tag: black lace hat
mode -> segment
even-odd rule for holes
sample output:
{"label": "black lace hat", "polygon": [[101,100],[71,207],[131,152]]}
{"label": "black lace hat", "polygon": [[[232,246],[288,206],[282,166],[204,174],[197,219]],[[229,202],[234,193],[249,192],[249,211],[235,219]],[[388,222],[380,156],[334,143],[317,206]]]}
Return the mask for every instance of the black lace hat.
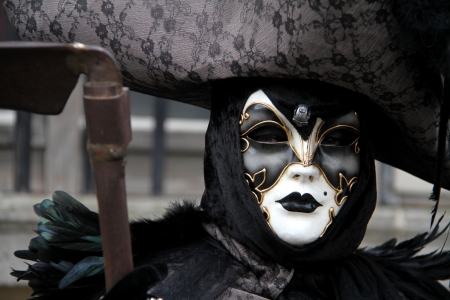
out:
{"label": "black lace hat", "polygon": [[[125,83],[133,90],[209,108],[212,81],[235,77],[258,77],[299,78],[323,81],[361,93],[361,105],[373,109],[371,136],[376,158],[428,181],[450,188],[450,165],[446,149],[448,109],[442,109],[444,94],[443,83],[448,69],[446,56],[450,24],[450,4],[445,0],[426,1],[412,0],[299,0],[284,1],[270,0],[191,0],[169,1],[148,0],[142,1],[51,1],[35,0],[31,1],[5,0],[4,8],[11,22],[24,40],[56,42],[79,42],[103,46],[111,51],[121,66]],[[440,118],[444,120],[439,144],[438,129]],[[442,148],[437,155],[437,144]],[[438,197],[437,187],[434,198]]]}

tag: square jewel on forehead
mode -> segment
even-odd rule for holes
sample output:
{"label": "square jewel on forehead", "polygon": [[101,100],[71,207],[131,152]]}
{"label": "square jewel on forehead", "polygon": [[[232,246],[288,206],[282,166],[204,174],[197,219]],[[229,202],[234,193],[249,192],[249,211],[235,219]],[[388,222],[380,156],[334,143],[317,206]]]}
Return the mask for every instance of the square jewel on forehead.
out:
{"label": "square jewel on forehead", "polygon": [[308,108],[305,104],[299,104],[296,108],[294,112],[294,116],[293,116],[292,120],[297,126],[302,127],[308,125],[308,122],[310,118],[310,113],[311,113]]}

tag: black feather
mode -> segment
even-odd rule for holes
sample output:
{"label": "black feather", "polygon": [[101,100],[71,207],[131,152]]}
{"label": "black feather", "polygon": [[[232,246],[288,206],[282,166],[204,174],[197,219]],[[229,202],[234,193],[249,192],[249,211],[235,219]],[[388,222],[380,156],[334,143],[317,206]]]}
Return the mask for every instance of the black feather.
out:
{"label": "black feather", "polygon": [[[69,297],[73,299],[94,299],[104,289],[103,266],[103,259],[101,255],[101,242],[98,219],[98,214],[92,212],[68,194],[58,191],[53,196],[53,200],[45,200],[34,206],[34,210],[41,219],[36,232],[40,235],[30,240],[29,249],[16,251],[15,255],[20,258],[34,261],[37,263],[30,265],[26,271],[12,270],[11,275],[20,280],[28,280],[36,299],[63,299]],[[135,265],[143,263],[156,253],[201,238],[203,231],[201,223],[207,219],[195,204],[189,200],[182,203],[173,203],[161,219],[135,221],[130,224],[132,232]]]}
{"label": "black feather", "polygon": [[[204,233],[201,223],[209,220],[205,214],[200,210],[194,201],[185,200],[181,203],[177,202],[173,203],[167,208],[165,213],[162,218],[154,220],[147,219],[143,219],[131,222],[130,226],[131,230],[133,251],[135,256],[135,262],[145,261],[155,253],[167,249],[184,244],[203,237]],[[155,240],[158,241],[157,245],[153,244]]]}
{"label": "black feather", "polygon": [[[92,287],[96,286],[97,291],[104,284],[103,273],[103,259],[101,255],[101,239],[97,213],[91,211],[65,192],[58,191],[53,194],[53,200],[45,200],[34,206],[34,210],[41,220],[36,231],[39,236],[30,240],[29,249],[16,251],[15,255],[20,258],[37,262],[28,266],[28,270],[24,271],[12,270],[11,275],[17,277],[17,280],[28,280],[33,290],[33,295],[46,298],[51,295],[60,295],[56,299],[66,298],[60,291],[64,289],[70,291],[74,289],[89,289],[93,293]],[[72,292],[67,293],[72,298]]]}
{"label": "black feather", "polygon": [[356,254],[366,257],[376,264],[397,288],[404,294],[407,299],[450,299],[448,292],[437,280],[442,280],[450,278],[450,252],[440,252],[434,251],[424,255],[414,256],[427,245],[441,236],[444,232],[448,230],[450,223],[445,226],[440,232],[438,224],[442,221],[443,215],[431,232],[420,234],[411,239],[402,242],[396,245],[396,240],[393,239],[381,245],[368,250],[364,249],[359,249]]}

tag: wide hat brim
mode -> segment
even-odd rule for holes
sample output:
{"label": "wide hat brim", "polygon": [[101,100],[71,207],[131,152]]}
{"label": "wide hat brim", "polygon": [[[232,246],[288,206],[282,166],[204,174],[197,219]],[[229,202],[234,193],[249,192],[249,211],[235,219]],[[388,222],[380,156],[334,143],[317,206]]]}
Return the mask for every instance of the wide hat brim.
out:
{"label": "wide hat brim", "polygon": [[[434,180],[434,174],[440,105],[429,86],[400,49],[400,27],[392,12],[392,1],[356,0],[347,1],[339,0],[280,1],[262,0],[237,1],[231,0],[140,1],[136,2],[114,1],[32,1],[6,0],[3,5],[9,19],[24,40],[56,42],[77,42],[102,46],[111,51],[121,66],[125,84],[133,90],[208,108],[211,100],[211,81],[237,77],[279,77],[313,79],[337,85],[363,94],[361,107],[367,107],[370,133],[376,159],[394,166],[430,182]],[[450,190],[450,164],[446,159],[442,186]]]}

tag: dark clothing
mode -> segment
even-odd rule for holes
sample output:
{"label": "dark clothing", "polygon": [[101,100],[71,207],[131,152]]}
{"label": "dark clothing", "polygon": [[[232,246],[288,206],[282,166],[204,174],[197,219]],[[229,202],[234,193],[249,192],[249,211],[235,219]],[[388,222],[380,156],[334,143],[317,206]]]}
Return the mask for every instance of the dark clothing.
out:
{"label": "dark clothing", "polygon": [[[450,299],[450,293],[437,281],[450,277],[450,256],[447,252],[422,256],[413,256],[427,244],[440,235],[437,228],[429,235],[423,234],[397,245],[395,239],[371,250],[360,250],[340,260],[318,262],[313,266],[306,264],[304,268],[288,268],[271,259],[261,257],[226,234],[215,224],[211,222],[205,213],[186,201],[169,209],[163,218],[155,221],[145,220],[131,223],[135,269],[122,280],[105,296],[104,300],[128,299],[133,300],[145,300],[151,295],[167,300],[184,299],[394,299]],[[105,294],[103,273],[84,275],[62,289],[58,285],[69,276],[71,271],[61,266],[79,263],[86,257],[100,257],[102,252],[93,252],[94,246],[92,242],[86,243],[83,250],[79,240],[75,236],[71,242],[68,235],[74,232],[60,227],[66,223],[56,219],[45,224],[53,231],[52,240],[45,240],[41,235],[30,242],[29,250],[15,252],[18,257],[36,261],[27,271],[14,271],[13,275],[24,280],[28,280],[38,299],[54,300],[59,299],[96,300]],[[98,231],[97,214],[86,210],[74,199],[60,199],[71,196],[58,192],[53,201],[45,200],[48,211],[44,213],[42,204],[35,210],[42,217],[53,211],[59,216],[64,214],[72,223],[82,219],[86,232],[78,233],[85,237],[90,232]],[[77,242],[79,247],[75,250],[63,249],[68,245],[72,245]],[[84,240],[91,241],[96,239],[89,238]]]}
{"label": "dark clothing", "polygon": [[[165,300],[172,299],[348,299],[450,299],[450,292],[435,280],[450,275],[446,266],[449,254],[445,253],[423,257],[411,257],[439,234],[436,229],[429,235],[424,234],[396,245],[394,240],[370,250],[359,250],[347,257],[339,260],[317,263],[315,268],[308,267],[296,269],[287,268],[269,259],[262,258],[224,233],[213,223],[203,222],[199,224],[202,212],[198,211],[199,217],[186,217],[179,214],[172,214],[172,220],[164,219],[165,223],[175,221],[193,240],[189,241],[181,239],[183,245],[164,251],[158,251],[146,263],[166,263],[168,268],[168,274],[165,279],[151,287],[148,292]],[[145,226],[161,226],[161,220]],[[168,232],[163,229],[157,236],[167,236]],[[188,224],[198,232],[188,232]]]}

